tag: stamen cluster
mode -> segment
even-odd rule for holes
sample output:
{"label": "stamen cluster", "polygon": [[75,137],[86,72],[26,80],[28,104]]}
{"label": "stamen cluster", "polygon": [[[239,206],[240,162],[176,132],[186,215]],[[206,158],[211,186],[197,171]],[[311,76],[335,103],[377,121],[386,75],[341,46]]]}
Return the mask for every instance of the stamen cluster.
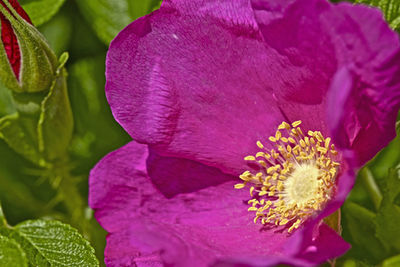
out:
{"label": "stamen cluster", "polygon": [[252,206],[247,209],[255,213],[254,222],[260,221],[263,225],[268,224],[288,227],[289,234],[296,229],[314,213],[322,209],[331,196],[334,190],[336,175],[340,164],[334,161],[338,154],[330,138],[324,138],[320,131],[308,131],[307,136],[300,128],[301,121],[295,121],[291,125],[285,122],[280,124],[274,136],[269,136],[269,142],[273,143],[275,149],[267,149],[259,140],[256,145],[262,150],[254,155],[243,158],[247,161],[258,164],[260,171],[254,174],[246,170],[240,177],[244,182],[235,185],[235,189],[241,189],[250,184],[250,193],[251,199],[247,202]]}

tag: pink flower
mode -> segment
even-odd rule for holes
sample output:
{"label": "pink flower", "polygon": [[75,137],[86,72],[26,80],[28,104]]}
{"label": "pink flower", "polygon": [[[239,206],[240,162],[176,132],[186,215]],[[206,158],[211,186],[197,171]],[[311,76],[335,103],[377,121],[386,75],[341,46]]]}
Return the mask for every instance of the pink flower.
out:
{"label": "pink flower", "polygon": [[[106,93],[114,116],[135,141],[106,156],[90,173],[90,203],[100,224],[109,232],[105,254],[108,266],[158,266],[163,264],[177,266],[236,265],[269,266],[281,263],[305,266],[317,264],[344,253],[350,246],[321,220],[339,208],[353,186],[355,170],[369,160],[395,136],[395,121],[400,101],[400,45],[397,35],[388,28],[379,11],[367,7],[344,4],[333,5],[324,0],[258,1],[165,0],[159,10],[134,22],[122,31],[111,44],[107,59],[107,76]],[[291,187],[307,198],[290,207]],[[252,192],[234,189],[234,185],[240,183],[239,175]],[[254,222],[255,216],[267,201],[272,202]]]}

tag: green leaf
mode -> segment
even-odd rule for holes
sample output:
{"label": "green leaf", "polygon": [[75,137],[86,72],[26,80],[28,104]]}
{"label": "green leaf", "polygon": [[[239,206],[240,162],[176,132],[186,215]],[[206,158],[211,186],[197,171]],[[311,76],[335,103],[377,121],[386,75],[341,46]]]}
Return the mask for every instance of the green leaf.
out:
{"label": "green leaf", "polygon": [[382,263],[382,267],[396,267],[400,266],[400,254],[398,255],[387,259]]}
{"label": "green leaf", "polygon": [[76,230],[70,226],[57,221],[34,220],[36,221],[26,221],[10,229],[2,229],[3,234],[19,243],[22,248],[25,252],[30,265],[35,266],[100,266],[94,254],[94,249],[90,246],[89,242],[82,237]]}
{"label": "green leaf", "polygon": [[375,264],[388,254],[386,246],[375,236],[376,228],[375,222],[376,214],[363,207],[353,202],[347,201],[343,207],[343,215],[345,218],[344,230],[348,232],[351,238],[352,249],[351,250],[355,257],[361,260],[368,260],[370,263]]}
{"label": "green leaf", "polygon": [[20,3],[26,12],[27,12],[35,26],[39,26],[48,21],[56,14],[65,1],[66,0],[19,0]]}
{"label": "green leaf", "polygon": [[390,170],[388,177],[384,181],[384,192],[382,201],[381,206],[378,212],[376,222],[377,232],[377,236],[380,240],[393,247],[396,251],[400,252],[400,211],[400,207],[395,204],[396,197],[400,194],[400,178],[399,169],[395,168]]}
{"label": "green leaf", "polygon": [[64,13],[66,12],[61,12],[54,16],[51,20],[39,27],[39,31],[43,34],[49,43],[51,48],[54,50],[55,54],[59,56],[62,52],[67,51],[71,40],[73,30],[71,18]]}
{"label": "green leaf", "polygon": [[134,19],[141,17],[145,15],[154,8],[159,8],[161,3],[161,1],[146,0],[144,1],[128,1],[128,5],[130,17]]}
{"label": "green leaf", "polygon": [[0,119],[0,138],[4,139],[9,146],[14,150],[29,160],[43,167],[45,160],[39,151],[38,146],[36,134],[34,130],[31,130],[35,128],[29,120],[22,117],[17,113],[6,116]]}
{"label": "green leaf", "polygon": [[380,206],[382,199],[382,194],[378,186],[372,173],[366,165],[359,173],[358,179],[359,178],[360,179],[368,193],[372,202],[373,202],[376,211],[377,210],[378,210]]}
{"label": "green leaf", "polygon": [[26,267],[28,266],[28,264],[27,259],[25,253],[22,249],[18,243],[13,240],[6,237],[0,235],[0,266]]}
{"label": "green leaf", "polygon": [[126,0],[86,0],[84,1],[77,1],[78,5],[81,10],[81,12],[84,16],[91,24],[98,36],[104,43],[109,44],[112,39],[116,36],[121,29],[122,29],[132,21],[130,15],[128,11],[128,4]]}
{"label": "green leaf", "polygon": [[153,7],[157,5],[159,1],[155,0],[143,0],[139,1],[133,0],[87,0],[76,2],[80,8],[81,12],[86,19],[92,26],[98,36],[107,46],[115,36],[126,26],[131,22],[139,17],[147,14],[151,11]]}
{"label": "green leaf", "polygon": [[398,136],[390,142],[388,146],[383,149],[368,165],[374,175],[378,180],[382,180],[386,179],[389,169],[397,165],[400,161],[400,131]]}
{"label": "green leaf", "polygon": [[[0,151],[0,158],[1,158],[7,161],[5,163],[0,165],[0,197],[1,201],[5,203],[5,208],[6,206],[12,215],[18,215],[23,218],[40,215],[44,215],[46,212],[49,213],[49,210],[46,206],[47,203],[39,200],[35,198],[31,191],[33,188],[21,182],[20,178],[19,173],[13,172],[10,167],[10,162],[9,158],[12,157],[15,162],[15,158],[9,154],[4,154],[4,151]],[[10,154],[15,154],[12,150]]]}
{"label": "green leaf", "polygon": [[[104,90],[105,79],[104,74],[105,70],[104,63],[105,59],[102,55],[101,57],[83,59],[78,61],[70,67],[69,86],[70,84],[70,95],[73,108],[75,123],[75,134],[71,147],[71,151],[74,155],[88,160],[86,166],[92,166],[97,160],[110,151],[122,145],[128,141],[129,137],[123,129],[117,124],[112,116],[110,109],[105,97]],[[92,118],[98,118],[101,117],[101,120],[95,120]],[[107,139],[107,142],[102,141]]]}
{"label": "green leaf", "polygon": [[355,0],[355,3],[361,3],[377,7],[382,10],[383,14],[384,14],[385,18],[391,27],[395,30],[400,30],[400,1],[396,0]]}

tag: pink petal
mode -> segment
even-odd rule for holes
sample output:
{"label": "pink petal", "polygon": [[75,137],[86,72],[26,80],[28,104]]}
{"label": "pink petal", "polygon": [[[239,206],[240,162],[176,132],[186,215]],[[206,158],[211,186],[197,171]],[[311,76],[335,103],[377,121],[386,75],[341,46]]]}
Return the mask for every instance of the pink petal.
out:
{"label": "pink petal", "polygon": [[107,76],[106,93],[115,117],[134,139],[141,143],[147,143],[161,155],[180,157],[198,161],[236,175],[242,172],[247,166],[243,160],[244,156],[257,152],[256,141],[275,133],[276,126],[284,120],[272,94],[273,78],[272,68],[282,63],[268,56],[258,33],[248,1],[166,1],[160,10],[134,22],[121,32],[112,43],[107,58]]}
{"label": "pink petal", "polygon": [[[346,135],[349,139],[347,149],[353,150],[356,156],[358,166],[363,165],[395,137],[395,124],[400,104],[400,44],[398,34],[389,29],[380,11],[364,6],[355,6],[347,4],[340,4],[336,15],[332,17],[331,21],[342,22],[337,24],[332,35],[336,36],[336,44],[339,64],[349,71],[350,78],[342,76],[339,69],[334,78],[342,80],[342,84],[351,79],[352,85],[349,92],[343,91],[347,86],[342,87],[340,83],[331,84],[330,96],[341,95],[328,100],[331,113],[334,111],[341,120],[335,125],[330,126],[332,130],[339,133],[338,139]],[[343,105],[343,108],[336,108]]]}
{"label": "pink petal", "polygon": [[[306,128],[318,130],[333,137],[335,142],[344,149],[354,150],[358,167],[369,160],[395,136],[394,124],[400,104],[400,46],[397,34],[390,30],[379,11],[365,6],[355,6],[346,3],[335,5],[323,0],[264,1],[252,0],[253,8],[267,47],[273,48],[299,69],[288,68],[286,76],[292,77],[297,81],[281,87],[275,87],[274,93],[283,112],[290,120],[296,120],[300,114]],[[342,73],[347,69],[347,74]]]}
{"label": "pink petal", "polygon": [[[235,182],[227,181],[215,186],[211,186],[191,193],[182,193],[169,198],[165,197],[160,189],[156,187],[146,172],[146,157],[148,153],[146,146],[133,142],[105,157],[92,171],[90,177],[90,206],[96,210],[96,217],[104,228],[110,233],[106,250],[106,260],[112,267],[139,261],[149,261],[156,264],[160,252],[162,262],[179,266],[203,266],[208,265],[220,259],[244,257],[246,259],[255,259],[263,255],[271,257],[271,263],[285,256],[287,262],[306,262],[295,254],[303,255],[301,251],[294,249],[286,251],[284,246],[289,237],[292,242],[298,243],[285,231],[278,231],[274,228],[266,229],[259,225],[252,222],[253,215],[247,211],[247,205],[246,201],[249,197],[247,192],[232,189]],[[209,166],[197,167],[196,172],[199,177],[210,174]],[[191,177],[187,170],[183,170],[179,173],[174,167],[172,172],[166,172],[182,177]],[[169,165],[160,164],[162,168],[168,168]],[[309,245],[320,246],[311,241]]]}

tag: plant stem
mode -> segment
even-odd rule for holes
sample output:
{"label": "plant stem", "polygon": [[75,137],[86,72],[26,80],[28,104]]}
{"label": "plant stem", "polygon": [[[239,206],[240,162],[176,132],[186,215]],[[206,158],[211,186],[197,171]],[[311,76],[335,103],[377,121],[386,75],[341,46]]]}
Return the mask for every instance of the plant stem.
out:
{"label": "plant stem", "polygon": [[382,200],[382,194],[377,184],[376,183],[372,173],[369,169],[368,167],[364,167],[360,172],[360,176],[361,180],[367,191],[369,195],[370,196],[376,210],[378,210],[380,206],[380,204]]}
{"label": "plant stem", "polygon": [[0,204],[0,228],[11,228],[8,224],[3,211],[1,204],[1,201]]}
{"label": "plant stem", "polygon": [[0,227],[4,227],[8,225],[7,224],[4,214],[4,213],[1,206],[1,202],[0,205]]}
{"label": "plant stem", "polygon": [[77,180],[71,173],[70,162],[67,157],[63,160],[61,160],[56,164],[49,166],[49,172],[51,179],[52,186],[56,189],[59,195],[60,199],[67,209],[68,217],[67,219],[70,224],[78,229],[84,236],[88,237],[89,233],[89,222],[85,219],[86,201],[84,201],[78,189]]}

